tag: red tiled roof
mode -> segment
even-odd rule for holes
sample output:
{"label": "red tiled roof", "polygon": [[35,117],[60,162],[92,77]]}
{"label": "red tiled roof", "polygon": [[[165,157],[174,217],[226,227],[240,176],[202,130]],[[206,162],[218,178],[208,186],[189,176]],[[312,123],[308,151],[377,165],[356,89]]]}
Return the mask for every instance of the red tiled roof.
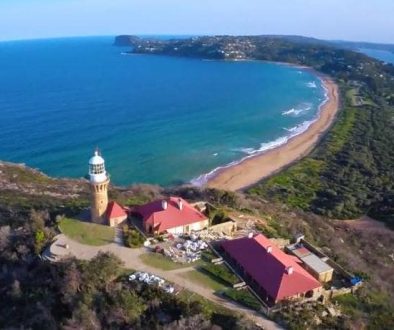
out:
{"label": "red tiled roof", "polygon": [[119,204],[114,201],[112,201],[108,204],[106,212],[107,219],[110,219],[120,217],[127,216],[126,212],[125,211]]}
{"label": "red tiled roof", "polygon": [[[273,244],[269,239],[259,234],[251,238],[247,237],[233,240],[229,240],[222,243],[223,249],[239,263],[242,267],[268,294],[273,300],[278,301],[322,286],[316,279],[300,266],[295,257],[285,253]],[[286,270],[291,266],[293,271],[290,275]],[[271,247],[271,253],[267,252],[267,247]]]}
{"label": "red tiled roof", "polygon": [[[207,217],[197,210],[182,198],[176,197],[171,197],[165,200],[167,203],[167,208],[164,210],[162,204],[163,200],[157,200],[141,206],[136,207],[134,211],[140,214],[143,218],[144,224],[148,224],[160,232],[163,232],[169,229],[202,221],[207,219]],[[182,204],[182,210],[178,207],[179,200]]]}

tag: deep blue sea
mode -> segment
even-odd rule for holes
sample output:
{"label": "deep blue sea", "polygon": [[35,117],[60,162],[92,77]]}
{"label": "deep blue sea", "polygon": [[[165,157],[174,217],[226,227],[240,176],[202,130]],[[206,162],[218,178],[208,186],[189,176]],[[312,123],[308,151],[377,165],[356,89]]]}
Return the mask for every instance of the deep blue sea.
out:
{"label": "deep blue sea", "polygon": [[320,104],[325,100],[325,92],[318,77],[307,71],[284,65],[259,62],[228,62],[146,55],[124,55],[128,49],[113,46],[113,38],[101,37],[5,42],[0,42],[0,159],[29,165],[53,176],[82,177],[87,174],[87,162],[97,145],[101,150],[114,183],[124,185],[139,182],[168,185],[184,182],[200,182],[215,168],[226,165],[285,142],[289,137],[302,131],[316,118]]}

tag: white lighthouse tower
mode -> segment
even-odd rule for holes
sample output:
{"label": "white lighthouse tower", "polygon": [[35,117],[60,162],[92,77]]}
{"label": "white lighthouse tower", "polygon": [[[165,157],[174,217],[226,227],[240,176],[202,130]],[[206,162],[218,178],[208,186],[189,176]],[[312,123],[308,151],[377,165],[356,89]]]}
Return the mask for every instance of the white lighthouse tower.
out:
{"label": "white lighthouse tower", "polygon": [[89,172],[91,192],[91,221],[97,223],[102,224],[106,223],[105,213],[107,209],[108,203],[108,192],[109,178],[105,169],[105,162],[97,149],[92,156],[89,161]]}

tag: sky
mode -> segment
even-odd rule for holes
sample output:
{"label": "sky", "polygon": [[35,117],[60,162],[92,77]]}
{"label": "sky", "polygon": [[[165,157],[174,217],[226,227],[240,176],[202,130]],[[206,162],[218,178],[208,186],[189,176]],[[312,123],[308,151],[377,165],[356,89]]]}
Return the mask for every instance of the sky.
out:
{"label": "sky", "polygon": [[394,0],[243,0],[0,0],[0,40],[28,39],[58,37],[129,34],[168,35],[234,34],[238,35],[253,34],[286,34],[310,36],[323,39],[334,39],[394,43]]}

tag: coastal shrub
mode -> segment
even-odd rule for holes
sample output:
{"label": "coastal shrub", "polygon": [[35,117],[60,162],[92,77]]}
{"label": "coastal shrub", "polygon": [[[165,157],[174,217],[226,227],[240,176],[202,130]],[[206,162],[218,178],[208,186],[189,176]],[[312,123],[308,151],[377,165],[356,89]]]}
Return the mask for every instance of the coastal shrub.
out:
{"label": "coastal shrub", "polygon": [[210,264],[212,263],[201,266],[201,270],[206,272],[212,275],[225,283],[230,284],[228,285],[233,285],[239,282],[239,280],[237,276],[229,269],[223,264],[218,265],[216,264]]}
{"label": "coastal shrub", "polygon": [[372,216],[389,224],[394,222],[392,202],[394,194],[394,172],[389,164],[394,162],[394,148],[390,147],[394,139],[394,129],[383,122],[391,122],[394,115],[394,109],[383,105],[379,111],[367,106],[356,108],[346,107],[341,114],[335,126],[312,154],[286,170],[260,183],[248,190],[249,194],[285,203],[290,206],[334,218],[341,219],[356,218],[369,212]]}
{"label": "coastal shrub", "polygon": [[221,209],[219,209],[211,215],[211,225],[215,225],[223,223],[229,221],[229,218],[225,210]]}
{"label": "coastal shrub", "polygon": [[324,166],[324,162],[310,158],[309,158],[302,161],[280,174],[271,178],[266,181],[251,188],[248,192],[253,195],[262,195],[267,198],[272,198],[279,201],[284,201],[291,206],[303,209],[308,209],[311,203],[316,196],[316,192],[320,189],[321,185],[320,178],[320,174]]}
{"label": "coastal shrub", "polygon": [[369,329],[394,329],[394,315],[393,313],[394,307],[385,293],[369,292],[363,289],[359,289],[355,294],[347,294],[336,297],[332,300],[340,306],[343,313],[349,316],[351,320],[358,320],[363,319],[367,324]]}
{"label": "coastal shrub", "polygon": [[234,301],[252,309],[256,310],[260,310],[261,306],[261,305],[257,298],[247,289],[235,290],[237,289],[228,289],[223,292],[225,296]]}
{"label": "coastal shrub", "polygon": [[125,246],[132,248],[137,248],[143,246],[143,244],[145,240],[144,236],[137,230],[126,225],[124,226],[123,227],[123,234],[124,242]]}
{"label": "coastal shrub", "polygon": [[266,236],[268,238],[280,238],[280,236],[277,231],[273,228],[271,226],[267,225],[256,224],[255,228],[260,232]]}
{"label": "coastal shrub", "polygon": [[210,249],[208,250],[209,249],[202,251],[202,258],[210,262],[212,260],[218,258]]}
{"label": "coastal shrub", "polygon": [[45,232],[42,230],[37,230],[35,233],[35,238],[34,245],[35,251],[38,255],[40,253],[45,243],[46,238],[45,236]]}

